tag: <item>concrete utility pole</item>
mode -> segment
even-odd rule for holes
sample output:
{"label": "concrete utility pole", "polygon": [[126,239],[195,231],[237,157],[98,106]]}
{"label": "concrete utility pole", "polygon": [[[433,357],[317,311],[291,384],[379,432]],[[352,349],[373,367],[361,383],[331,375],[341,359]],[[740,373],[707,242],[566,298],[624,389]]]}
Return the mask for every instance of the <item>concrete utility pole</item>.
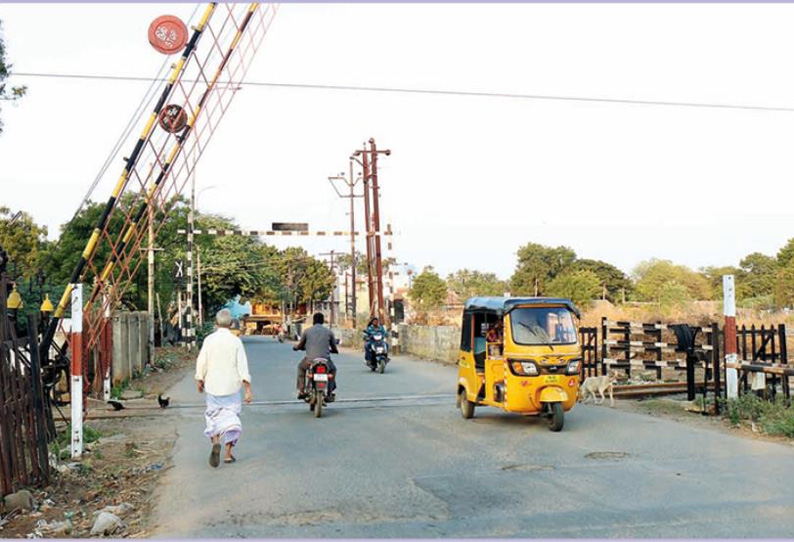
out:
{"label": "concrete utility pole", "polygon": [[[328,177],[328,178],[337,194],[341,198],[349,198],[350,202],[350,228],[351,258],[352,290],[352,307],[351,314],[353,322],[353,328],[356,329],[356,310],[357,306],[356,295],[356,267],[355,230],[355,210],[354,199],[360,197],[364,197],[364,194],[358,195],[354,194],[354,189],[359,179],[354,177],[354,157],[349,157],[349,177],[346,178],[342,172],[338,176]],[[349,189],[349,195],[344,195],[338,191],[333,182],[335,180],[343,180]]]}
{"label": "concrete utility pole", "polygon": [[150,323],[149,332],[149,363],[154,362],[155,336],[155,295],[154,291],[155,275],[154,235],[154,215],[152,202],[149,202],[148,209],[149,220],[148,229],[148,289],[147,294],[148,308],[147,306]]}
{"label": "concrete utility pole", "polygon": [[197,256],[197,283],[198,293],[197,291],[198,299],[198,323],[199,327],[203,327],[203,316],[202,295],[201,272],[201,259],[200,257],[201,249],[199,245],[196,256]]}
{"label": "concrete utility pole", "polygon": [[328,253],[323,253],[319,256],[329,256],[330,258],[329,267],[334,277],[334,283],[332,287],[330,298],[331,299],[330,306],[330,316],[329,323],[331,326],[335,325],[335,291],[337,286],[338,278],[336,274],[335,267],[335,253],[333,250]]}
{"label": "concrete utility pole", "polygon": [[187,251],[187,282],[186,291],[187,295],[186,310],[186,345],[188,349],[192,348],[192,344],[194,339],[193,328],[193,251],[194,229],[195,205],[196,194],[195,193],[195,171],[191,176],[191,196],[189,213],[188,218],[188,227],[187,240],[188,244]]}

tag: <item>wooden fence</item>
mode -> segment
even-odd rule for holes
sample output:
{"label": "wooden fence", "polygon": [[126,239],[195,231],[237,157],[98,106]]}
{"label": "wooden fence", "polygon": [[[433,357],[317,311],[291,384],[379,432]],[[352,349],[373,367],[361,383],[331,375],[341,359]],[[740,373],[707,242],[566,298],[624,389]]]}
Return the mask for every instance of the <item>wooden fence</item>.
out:
{"label": "wooden fence", "polygon": [[[688,354],[680,345],[674,331],[677,324],[643,323],[610,320],[603,317],[601,327],[583,327],[579,329],[583,356],[581,377],[604,375],[610,371],[624,371],[630,378],[632,370],[654,371],[657,381],[662,379],[664,369],[670,369],[667,375],[682,378],[685,371],[691,397],[695,386],[705,395],[709,389],[717,396],[725,398],[725,367],[739,370],[740,393],[756,393],[773,400],[781,392],[787,404],[791,404],[791,379],[794,375],[794,365],[789,365],[786,328],[784,324],[758,327],[754,325],[737,327],[737,362],[726,365],[721,361],[724,354],[724,332],[717,323],[706,326],[692,326],[692,330],[697,331],[692,349]],[[694,369],[701,369],[702,382],[695,383]]]}

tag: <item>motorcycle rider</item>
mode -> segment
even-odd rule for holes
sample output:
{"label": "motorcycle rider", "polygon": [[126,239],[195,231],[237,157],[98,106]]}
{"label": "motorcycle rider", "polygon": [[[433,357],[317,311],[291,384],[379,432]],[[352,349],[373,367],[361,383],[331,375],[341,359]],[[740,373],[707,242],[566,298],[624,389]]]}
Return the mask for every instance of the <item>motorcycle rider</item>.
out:
{"label": "motorcycle rider", "polygon": [[373,354],[371,346],[374,335],[380,333],[382,336],[387,347],[388,348],[387,334],[384,326],[380,325],[378,317],[372,317],[365,331],[365,359],[368,365],[372,362]]}
{"label": "motorcycle rider", "polygon": [[306,355],[298,365],[297,383],[299,400],[304,398],[306,393],[304,386],[306,372],[315,358],[323,358],[327,360],[329,370],[333,377],[329,382],[330,396],[331,402],[335,397],[334,393],[336,386],[336,368],[330,357],[330,353],[338,353],[336,340],[332,331],[324,326],[324,315],[318,312],[313,315],[313,326],[303,331],[300,341],[293,347],[293,351],[306,350]]}

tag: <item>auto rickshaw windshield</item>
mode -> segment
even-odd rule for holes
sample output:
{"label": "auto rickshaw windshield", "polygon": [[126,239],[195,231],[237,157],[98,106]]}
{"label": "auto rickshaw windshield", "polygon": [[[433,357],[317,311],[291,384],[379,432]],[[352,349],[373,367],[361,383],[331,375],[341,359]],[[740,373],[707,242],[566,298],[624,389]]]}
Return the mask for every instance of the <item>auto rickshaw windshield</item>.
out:
{"label": "auto rickshaw windshield", "polygon": [[525,345],[575,344],[577,340],[577,333],[573,318],[570,310],[564,307],[517,307],[510,312],[511,329],[513,340],[516,344]]}

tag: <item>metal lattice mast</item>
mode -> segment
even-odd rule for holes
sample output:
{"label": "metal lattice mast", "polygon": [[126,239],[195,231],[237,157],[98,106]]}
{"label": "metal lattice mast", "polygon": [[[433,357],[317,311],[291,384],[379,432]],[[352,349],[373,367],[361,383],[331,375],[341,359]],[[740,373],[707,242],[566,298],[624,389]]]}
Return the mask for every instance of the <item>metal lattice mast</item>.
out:
{"label": "metal lattice mast", "polygon": [[[134,150],[73,275],[48,331],[44,348],[46,352],[66,309],[72,284],[95,281],[85,304],[86,325],[84,329],[87,349],[95,349],[100,337],[100,331],[107,322],[106,311],[118,306],[132,285],[143,261],[141,246],[152,224],[155,238],[177,205],[178,200],[238,89],[277,11],[276,5],[248,5],[212,3],[206,8],[168,82]],[[156,121],[165,107],[182,109],[187,120],[178,130],[156,129]],[[109,371],[108,358],[100,353],[102,371]]]}
{"label": "metal lattice mast", "polygon": [[55,310],[42,342],[43,352],[47,352],[70,301],[73,285],[80,282],[87,264],[93,255],[101,236],[107,225],[111,212],[116,205],[137,163],[145,144],[150,138],[155,127],[155,122],[166,102],[173,90],[177,80],[182,74],[199,40],[206,25],[213,13],[217,4],[213,3],[206,8],[198,25],[194,28],[194,32],[179,61],[174,67],[157,103],[154,108],[131,154],[127,159],[125,167],[112,192],[93,232],[90,237],[66,288]]}

